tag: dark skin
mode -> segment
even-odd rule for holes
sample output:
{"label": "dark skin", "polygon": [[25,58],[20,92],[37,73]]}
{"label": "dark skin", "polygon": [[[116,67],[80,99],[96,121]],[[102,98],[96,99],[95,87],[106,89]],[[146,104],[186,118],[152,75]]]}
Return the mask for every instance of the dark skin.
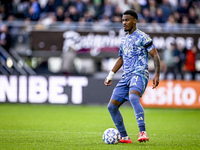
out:
{"label": "dark skin", "polygon": [[[153,89],[157,87],[159,83],[160,69],[160,58],[156,49],[154,47],[149,53],[153,59],[154,60],[155,74],[153,78]],[[129,32],[129,35],[131,35],[136,29],[137,28],[136,25],[137,20],[132,16],[130,15],[123,15],[122,20],[123,25],[124,27],[124,31]],[[123,58],[121,57],[119,57],[116,62],[112,70],[115,73],[120,69],[123,64]],[[119,101],[112,99],[111,98],[110,102],[115,105],[119,106],[122,104]],[[135,90],[132,90],[128,93],[131,94],[136,94],[141,97],[141,96],[139,92]],[[109,82],[105,81],[108,79],[105,79],[104,83],[106,86],[110,86],[111,84],[111,80],[107,81]]]}

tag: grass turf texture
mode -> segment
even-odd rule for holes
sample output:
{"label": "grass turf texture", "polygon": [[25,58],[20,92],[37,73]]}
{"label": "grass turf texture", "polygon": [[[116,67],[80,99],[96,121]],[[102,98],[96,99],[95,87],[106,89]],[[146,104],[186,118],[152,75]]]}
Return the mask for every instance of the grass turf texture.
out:
{"label": "grass turf texture", "polygon": [[106,106],[84,106],[44,105],[10,104],[0,104],[0,150],[27,150],[31,149],[54,150],[66,149],[67,150],[108,150],[106,149],[114,150],[123,149],[127,150],[131,149],[132,150],[136,149],[169,150],[171,149],[176,150],[187,150],[200,149],[200,110],[167,109],[145,109],[146,123],[147,131],[150,141],[145,143],[141,143],[137,142],[138,134],[138,129],[133,110],[130,106],[122,106],[120,109],[123,115],[125,124],[129,135],[134,143],[130,144],[124,144],[120,143],[115,145],[108,145],[103,143],[102,134],[107,128],[114,127],[114,125],[108,112]]}

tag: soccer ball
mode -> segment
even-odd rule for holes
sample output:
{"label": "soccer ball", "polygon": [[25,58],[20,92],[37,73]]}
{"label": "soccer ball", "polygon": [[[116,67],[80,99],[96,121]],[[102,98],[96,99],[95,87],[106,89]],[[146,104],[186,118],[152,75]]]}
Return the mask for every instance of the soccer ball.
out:
{"label": "soccer ball", "polygon": [[103,139],[104,143],[109,144],[118,144],[120,140],[120,135],[119,131],[114,128],[109,128],[105,130],[103,134]]}

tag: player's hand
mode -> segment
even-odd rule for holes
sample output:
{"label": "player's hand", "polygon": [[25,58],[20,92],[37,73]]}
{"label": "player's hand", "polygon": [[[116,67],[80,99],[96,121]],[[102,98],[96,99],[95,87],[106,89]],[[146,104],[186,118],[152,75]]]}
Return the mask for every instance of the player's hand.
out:
{"label": "player's hand", "polygon": [[110,86],[111,84],[111,82],[112,80],[107,81],[107,77],[104,82],[104,83],[106,86]]}
{"label": "player's hand", "polygon": [[159,82],[159,75],[155,75],[153,79],[153,88],[152,89],[156,88],[158,86]]}

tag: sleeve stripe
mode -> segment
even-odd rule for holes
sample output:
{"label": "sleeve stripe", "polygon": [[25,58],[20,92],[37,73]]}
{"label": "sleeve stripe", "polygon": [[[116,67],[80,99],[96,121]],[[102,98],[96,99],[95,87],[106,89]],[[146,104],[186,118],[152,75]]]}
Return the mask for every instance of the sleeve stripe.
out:
{"label": "sleeve stripe", "polygon": [[146,48],[146,49],[152,45],[153,44],[152,41],[146,45],[143,46]]}

